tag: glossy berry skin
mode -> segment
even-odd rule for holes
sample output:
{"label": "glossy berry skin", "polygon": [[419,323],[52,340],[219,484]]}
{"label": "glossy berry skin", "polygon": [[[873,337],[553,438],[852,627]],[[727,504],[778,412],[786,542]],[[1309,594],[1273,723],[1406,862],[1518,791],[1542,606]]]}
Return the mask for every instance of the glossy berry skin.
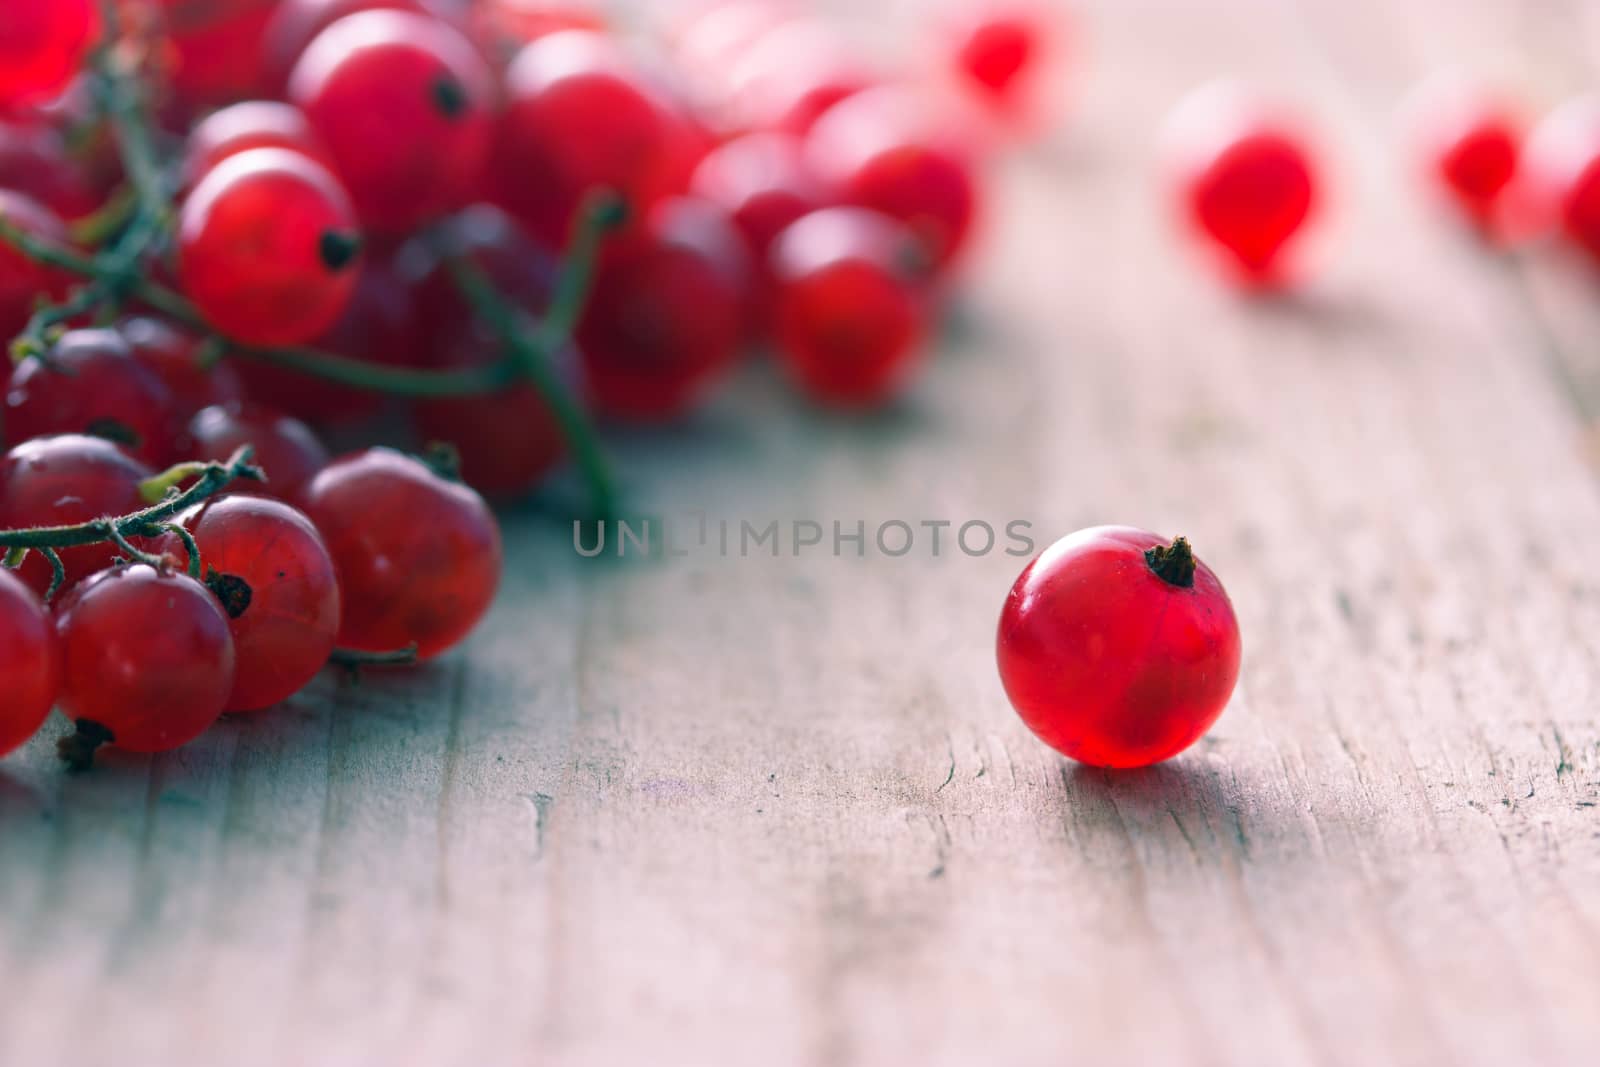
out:
{"label": "glossy berry skin", "polygon": [[659,202],[641,229],[613,244],[602,259],[590,300],[579,322],[577,337],[590,397],[598,412],[641,422],[668,419],[685,412],[735,359],[748,315],[748,261],[741,238],[723,211],[711,203],[684,197]]}
{"label": "glossy berry skin", "polygon": [[1168,138],[1174,143],[1173,178],[1184,211],[1195,228],[1219,250],[1244,284],[1273,288],[1288,280],[1287,251],[1316,209],[1319,197],[1318,182],[1309,151],[1287,125],[1268,115],[1252,102],[1228,90],[1203,90],[1180,107],[1168,127]]}
{"label": "glossy berry skin", "polygon": [[355,288],[361,264],[355,216],[348,197],[336,178],[309,157],[285,149],[259,148],[224,159],[199,182],[182,205],[178,225],[179,284],[212,326],[236,340],[253,345],[276,346],[305,343],[330,327],[343,312]]}
{"label": "glossy berry skin", "polygon": [[[107,440],[77,434],[31,439],[12,448],[0,461],[0,528],[10,529],[74,524],[109,515],[126,514],[147,506],[139,491],[140,482],[153,476],[153,471]],[[110,565],[118,550],[107,543],[59,549],[68,585]],[[43,596],[50,584],[52,570],[40,553],[29,552],[18,573],[35,592]]]}
{"label": "glossy berry skin", "polygon": [[403,233],[467,202],[476,193],[488,158],[496,92],[489,69],[470,43],[456,30],[441,20],[395,11],[368,11],[339,20],[313,39],[297,62],[289,81],[289,98],[302,109],[330,153],[366,228],[378,233]]}
{"label": "glossy berry skin", "polygon": [[63,684],[58,707],[69,718],[97,723],[111,733],[111,743],[129,752],[152,753],[173,750],[198,737],[221,716],[235,680],[235,650],[226,614],[210,590],[185,574],[141,564],[105,570],[67,593],[53,611],[63,654]]}
{"label": "glossy berry skin", "polygon": [[812,398],[826,405],[849,408],[870,407],[884,402],[900,387],[919,356],[928,316],[925,286],[908,265],[917,254],[918,245],[895,220],[860,208],[833,208],[809,214],[785,230],[772,247],[770,265],[775,287],[775,326],[779,353],[789,370]]}
{"label": "glossy berry skin", "polygon": [[162,467],[177,459],[182,426],[172,394],[158,376],[136,359],[123,337],[114,330],[86,329],[67,331],[50,348],[46,359],[28,359],[15,368],[4,398],[4,429],[7,443],[14,444],[33,438],[56,434],[87,434],[108,438],[153,467]]}
{"label": "glossy berry skin", "polygon": [[202,362],[202,342],[197,336],[183,328],[163,320],[149,317],[136,317],[119,322],[116,329],[128,346],[134,360],[162,382],[171,396],[175,415],[184,425],[198,411],[205,407],[239,402],[243,397],[243,386],[233,366],[223,362],[207,367]]}
{"label": "glossy berry skin", "polygon": [[0,567],[0,678],[5,682],[0,688],[0,758],[14,750],[33,736],[42,725],[53,707],[61,685],[61,655],[55,629],[36,593],[9,569]]}
{"label": "glossy berry skin", "polygon": [[[304,514],[276,500],[231,495],[215,498],[184,514],[179,520],[197,542],[208,582],[221,589],[236,653],[235,679],[224,710],[247,713],[271,707],[302,689],[327,662],[336,642],[340,618],[340,592],[333,565],[322,537]],[[154,549],[171,558],[178,569],[187,568],[188,552],[177,535],[167,535]],[[238,595],[228,577],[242,580],[249,588],[248,599]],[[213,580],[212,571],[225,577]]]}
{"label": "glossy berry skin", "polygon": [[61,93],[79,69],[98,32],[99,19],[93,0],[8,0],[0,24],[0,108],[48,101]]}
{"label": "glossy berry skin", "polygon": [[325,29],[346,16],[372,10],[390,10],[421,14],[429,14],[429,7],[420,0],[283,0],[277,6],[263,36],[263,56],[265,79],[275,95],[282,95],[286,90],[294,65],[309,44]]}
{"label": "glossy berry skin", "polygon": [[298,152],[331,169],[333,161],[321,144],[305,116],[291,105],[275,101],[246,101],[217,110],[198,123],[190,133],[184,155],[183,172],[186,186],[190,188],[225,159],[254,148],[281,148]]}
{"label": "glossy berry skin", "polygon": [[339,458],[312,481],[305,493],[305,509],[324,537],[336,566],[344,604],[339,645],[365,651],[393,651],[415,643],[422,659],[434,657],[461,641],[489,608],[501,573],[502,551],[499,529],[481,497],[465,486],[445,480],[416,459],[380,448]]}
{"label": "glossy berry skin", "polygon": [[602,186],[624,196],[637,217],[665,193],[674,164],[674,124],[668,116],[669,109],[612,41],[590,32],[566,31],[539,39],[519,52],[506,72],[506,100],[496,136],[492,175],[496,201],[518,218],[534,237],[551,247],[562,247],[585,193]]}
{"label": "glossy berry skin", "polygon": [[[73,281],[58,271],[33,262],[7,243],[0,242],[0,336],[9,346],[9,341],[23,330],[32,314],[37,297],[43,294],[55,299],[64,298]],[[66,231],[60,219],[38,202],[23,194],[0,188],[0,218],[37,237],[66,244]]]}
{"label": "glossy berry skin", "polygon": [[252,402],[209,407],[196,413],[187,427],[196,460],[224,462],[241,446],[249,444],[254,450],[252,462],[262,470],[268,480],[264,483],[243,480],[233,483],[229,490],[236,494],[268,496],[296,503],[308,482],[329,463],[329,454],[308,425],[271,408]]}
{"label": "glossy berry skin", "polygon": [[1155,534],[1128,527],[1105,526],[1081,530],[1053,544],[1024,570],[1007,598],[999,621],[997,651],[1000,676],[1008,697],[1028,727],[1050,746],[1081,763],[1110,768],[1140,767],[1168,759],[1197,741],[1222,713],[1237,681],[1241,652],[1238,625],[1227,594],[1211,570],[1191,556],[1182,538],[1171,546]]}
{"label": "glossy berry skin", "polygon": [[900,221],[926,245],[937,270],[946,270],[964,250],[975,221],[977,198],[976,178],[969,158],[940,125],[931,107],[904,89],[886,87],[855,95],[827,112],[817,122],[808,139],[808,159],[840,202],[877,211]]}

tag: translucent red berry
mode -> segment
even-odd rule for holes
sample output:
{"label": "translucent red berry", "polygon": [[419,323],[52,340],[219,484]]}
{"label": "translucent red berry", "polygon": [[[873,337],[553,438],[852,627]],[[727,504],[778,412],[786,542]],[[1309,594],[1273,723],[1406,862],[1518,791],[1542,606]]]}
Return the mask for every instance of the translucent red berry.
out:
{"label": "translucent red berry", "polygon": [[901,221],[925,243],[937,269],[946,269],[964,250],[974,225],[978,199],[976,175],[964,148],[958,144],[950,126],[931,104],[906,89],[884,88],[858,94],[829,110],[817,122],[808,140],[808,159],[841,202],[872,209]]}
{"label": "translucent red berry", "polygon": [[1425,166],[1458,207],[1477,225],[1489,229],[1497,227],[1500,202],[1516,177],[1522,139],[1522,127],[1508,106],[1481,87],[1452,76],[1441,76],[1426,83],[1414,93],[1409,105],[1412,138]]}
{"label": "translucent red berry", "polygon": [[322,533],[335,562],[344,601],[340,646],[369,651],[390,651],[416,644],[420,658],[431,658],[460,642],[490,607],[499,578],[503,553],[497,524],[481,497],[465,486],[445,480],[418,460],[382,448],[338,459],[312,481],[305,493],[306,511]]}
{"label": "translucent red berry", "polygon": [[456,30],[440,20],[398,11],[368,11],[343,18],[316,36],[299,59],[289,80],[289,98],[303,110],[331,154],[365,226],[377,232],[403,233],[467,202],[478,190],[489,151],[495,89],[489,70],[471,44]]}
{"label": "translucent red berry", "polygon": [[1000,619],[997,648],[1000,675],[1007,694],[1024,722],[1047,744],[1075,760],[1095,766],[1122,768],[1145,766],[1174,756],[1199,739],[1224,710],[1237,679],[1241,657],[1239,630],[1230,600],[1217,578],[1181,537],[1170,544],[1152,533],[1127,527],[1096,527],[1077,532],[1053,544],[1024,570],[1007,597]]}
{"label": "translucent red berry", "polygon": [[392,10],[420,14],[430,14],[429,6],[421,0],[281,0],[267,25],[263,41],[265,78],[276,96],[285,92],[293,67],[307,46],[325,29],[346,16],[371,10]]}
{"label": "translucent red berry", "polygon": [[190,115],[209,107],[264,95],[266,91],[262,63],[262,37],[275,5],[259,0],[210,0],[201,4],[190,0],[158,0],[166,46],[164,58],[168,80],[177,103]]}
{"label": "translucent red berry", "polygon": [[834,208],[808,214],[783,232],[772,247],[770,265],[775,287],[775,320],[778,351],[793,375],[813,398],[831,405],[858,407],[880,404],[902,385],[919,356],[928,316],[920,246],[898,223],[882,215],[859,208]]}
{"label": "translucent red berry", "polygon": [[16,367],[5,394],[3,424],[7,443],[15,444],[36,437],[57,434],[86,434],[107,438],[156,468],[177,460],[182,427],[173,396],[161,379],[135,358],[125,339],[115,330],[85,329],[66,332],[53,344],[43,358],[29,358]]}
{"label": "translucent red berry", "polygon": [[[76,434],[28,440],[12,448],[0,462],[0,530],[76,524],[110,515],[127,514],[147,506],[140,494],[140,482],[152,476],[153,471],[105,439]],[[59,549],[69,584],[109,565],[118,552],[114,546],[102,543]],[[43,595],[49,587],[53,570],[40,553],[29,551],[18,573],[36,593]]]}
{"label": "translucent red berry", "polygon": [[183,290],[216,329],[239,341],[268,346],[305,343],[330,327],[343,312],[355,288],[360,270],[360,244],[351,203],[334,175],[308,157],[285,149],[259,148],[224,159],[201,180],[183,203],[178,224],[179,277]]}
{"label": "translucent red berry", "polygon": [[4,756],[30,739],[44,723],[56,700],[61,682],[61,656],[55,630],[37,594],[9,569],[0,567],[0,678],[5,681],[0,687],[0,756]]}
{"label": "translucent red berry", "polygon": [[954,69],[986,98],[999,107],[1009,106],[1037,58],[1040,42],[1039,31],[1029,13],[1019,8],[1006,8],[995,5],[980,6],[981,10],[965,20],[955,34],[951,58]]}
{"label": "translucent red berry", "polygon": [[331,168],[333,163],[303,113],[291,105],[275,101],[247,101],[217,110],[198,123],[190,133],[183,160],[183,172],[186,186],[191,187],[225,159],[255,148],[281,148],[295,151]]}
{"label": "translucent red berry", "polygon": [[[302,689],[328,661],[339,631],[340,595],[332,561],[322,537],[304,514],[276,500],[231,495],[212,499],[179,517],[199,547],[206,583],[226,609],[236,654],[235,678],[225,709],[231,712],[258,711],[278,703]],[[188,565],[188,551],[177,535],[168,535],[155,550],[171,558],[180,569]]]}
{"label": "translucent red berry", "polygon": [[493,175],[496,198],[538,239],[553,247],[562,246],[584,194],[604,186],[626,198],[638,216],[665,192],[673,165],[673,127],[666,104],[613,42],[593,33],[566,31],[537,40],[520,51],[506,72],[506,99],[495,140]]}
{"label": "translucent red berry", "polygon": [[1525,195],[1535,222],[1543,228],[1553,227],[1595,262],[1600,263],[1600,97],[1588,94],[1566,102],[1541,121],[1528,138],[1524,155],[1527,184]]}
{"label": "translucent red berry", "polygon": [[0,108],[49,100],[60,94],[76,74],[96,36],[99,22],[94,0],[7,0],[0,24]]}
{"label": "translucent red berry", "polygon": [[160,380],[170,393],[176,418],[184,425],[200,409],[215,405],[235,403],[243,398],[243,387],[233,367],[226,363],[206,364],[201,339],[187,329],[157,318],[135,317],[123,321],[115,327],[128,346],[134,360]]}
{"label": "translucent red berry", "polygon": [[1319,193],[1310,154],[1295,131],[1238,91],[1224,87],[1200,91],[1176,111],[1168,127],[1175,186],[1185,212],[1199,232],[1222,251],[1243,282],[1260,286],[1277,286],[1288,280],[1288,249],[1316,209]]}
{"label": "translucent red berry", "polygon": [[207,588],[185,574],[137,563],[104,571],[66,593],[53,611],[63,653],[63,681],[58,708],[79,724],[80,736],[134,752],[150,753],[174,750],[199,736],[221,716],[235,680],[235,649],[225,612]]}
{"label": "translucent red berry", "polygon": [[205,408],[193,416],[188,427],[195,459],[224,462],[240,447],[248,444],[254,448],[252,462],[264,472],[266,482],[237,481],[231,488],[233,493],[269,496],[296,503],[308,482],[330,462],[328,452],[308,425],[269,407],[252,402]]}
{"label": "translucent red berry", "polygon": [[[61,272],[38,264],[8,243],[0,241],[0,342],[9,343],[26,325],[40,296],[56,299],[64,297],[73,281]],[[66,231],[59,218],[32,198],[0,187],[0,218],[33,236],[62,244],[66,244]]]}
{"label": "translucent red berry", "polygon": [[671,198],[656,205],[642,227],[612,244],[604,255],[577,333],[589,395],[599,412],[643,421],[668,418],[685,412],[735,359],[748,313],[748,259],[740,237],[724,211],[708,202],[690,198]]}

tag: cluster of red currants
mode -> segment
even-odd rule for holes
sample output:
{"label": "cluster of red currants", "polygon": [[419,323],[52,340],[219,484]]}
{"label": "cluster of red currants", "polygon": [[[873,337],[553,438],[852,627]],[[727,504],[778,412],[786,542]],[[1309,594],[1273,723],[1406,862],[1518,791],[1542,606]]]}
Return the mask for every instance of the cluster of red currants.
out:
{"label": "cluster of red currants", "polygon": [[[1558,108],[1528,133],[1510,101],[1479,83],[1448,73],[1419,86],[1404,110],[1409,147],[1426,179],[1487,239],[1507,244],[1553,232],[1600,264],[1600,98],[1582,97]],[[1169,171],[1188,222],[1220,253],[1229,271],[1248,287],[1276,289],[1295,280],[1302,265],[1296,260],[1303,233],[1325,199],[1327,180],[1301,123],[1236,85],[1217,85],[1198,90],[1175,110],[1167,129]]]}

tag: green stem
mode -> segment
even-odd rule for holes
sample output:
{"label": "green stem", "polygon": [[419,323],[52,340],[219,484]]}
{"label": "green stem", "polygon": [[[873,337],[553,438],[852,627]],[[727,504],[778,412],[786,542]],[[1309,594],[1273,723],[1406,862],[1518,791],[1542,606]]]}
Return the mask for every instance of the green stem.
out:
{"label": "green stem", "polygon": [[92,282],[79,288],[61,303],[44,305],[32,315],[22,332],[10,344],[10,356],[15,363],[27,358],[46,356],[56,337],[65,325],[74,319],[93,310],[103,302],[106,295],[100,282]]}
{"label": "green stem", "polygon": [[150,507],[122,516],[101,518],[73,525],[0,530],[0,548],[29,548],[43,551],[111,541],[120,543],[131,537],[153,537],[159,535],[167,522],[188,508],[211,497],[235,479],[264,480],[261,471],[250,464],[252,449],[246,445],[235,452],[228,461],[207,463],[192,486],[180,492],[169,491],[165,499]]}
{"label": "green stem", "polygon": [[329,656],[329,663],[352,670],[370,666],[401,666],[415,664],[418,660],[418,647],[414,643],[402,649],[383,652],[370,652],[336,647]]}
{"label": "green stem", "polygon": [[520,376],[531,383],[549,407],[587,485],[595,517],[605,519],[616,514],[616,492],[612,471],[591,421],[553,369],[552,357],[568,344],[592,285],[597,257],[604,235],[621,221],[620,202],[612,193],[592,194],[579,219],[556,282],[551,303],[541,325],[530,331],[523,315],[498,290],[488,276],[469,257],[453,256],[448,264],[454,282],[478,315],[494,330],[510,354]]}

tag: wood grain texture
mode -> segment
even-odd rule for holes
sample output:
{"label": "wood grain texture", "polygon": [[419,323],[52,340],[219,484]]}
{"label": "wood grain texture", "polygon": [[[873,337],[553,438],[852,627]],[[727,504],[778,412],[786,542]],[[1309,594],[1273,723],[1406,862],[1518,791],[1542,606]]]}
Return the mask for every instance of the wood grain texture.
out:
{"label": "wood grain texture", "polygon": [[[885,417],[858,423],[808,414],[760,367],[689,426],[619,441],[643,512],[768,520],[1031,519],[1041,538],[1109,520],[1188,534],[1233,593],[1246,641],[1245,673],[1233,705],[1206,741],[1167,766],[1115,775],[1067,764],[1033,741],[1008,708],[993,673],[992,624],[1020,561],[1004,556],[578,561],[562,525],[533,513],[507,516],[510,575],[493,617],[462,654],[409,676],[373,675],[358,689],[326,681],[273,715],[225,724],[182,754],[63,777],[42,740],[0,766],[0,1064],[1043,1064],[1593,1064],[1600,1041],[1600,585],[1591,550],[1600,507],[1587,422],[1600,410],[1596,289],[1571,263],[1497,260],[1461,237],[1410,186],[1384,126],[1400,93],[1440,63],[1512,55],[1554,95],[1590,71],[1572,3],[1452,5],[1443,24],[1406,5],[1235,3],[1098,3],[1086,15],[1090,62],[1070,134],[1004,170],[966,313],[921,387]],[[1173,244],[1151,165],[1154,129],[1185,89],[1227,72],[1291,93],[1322,121],[1346,189],[1320,281],[1301,298],[1260,306],[1225,293]]]}

